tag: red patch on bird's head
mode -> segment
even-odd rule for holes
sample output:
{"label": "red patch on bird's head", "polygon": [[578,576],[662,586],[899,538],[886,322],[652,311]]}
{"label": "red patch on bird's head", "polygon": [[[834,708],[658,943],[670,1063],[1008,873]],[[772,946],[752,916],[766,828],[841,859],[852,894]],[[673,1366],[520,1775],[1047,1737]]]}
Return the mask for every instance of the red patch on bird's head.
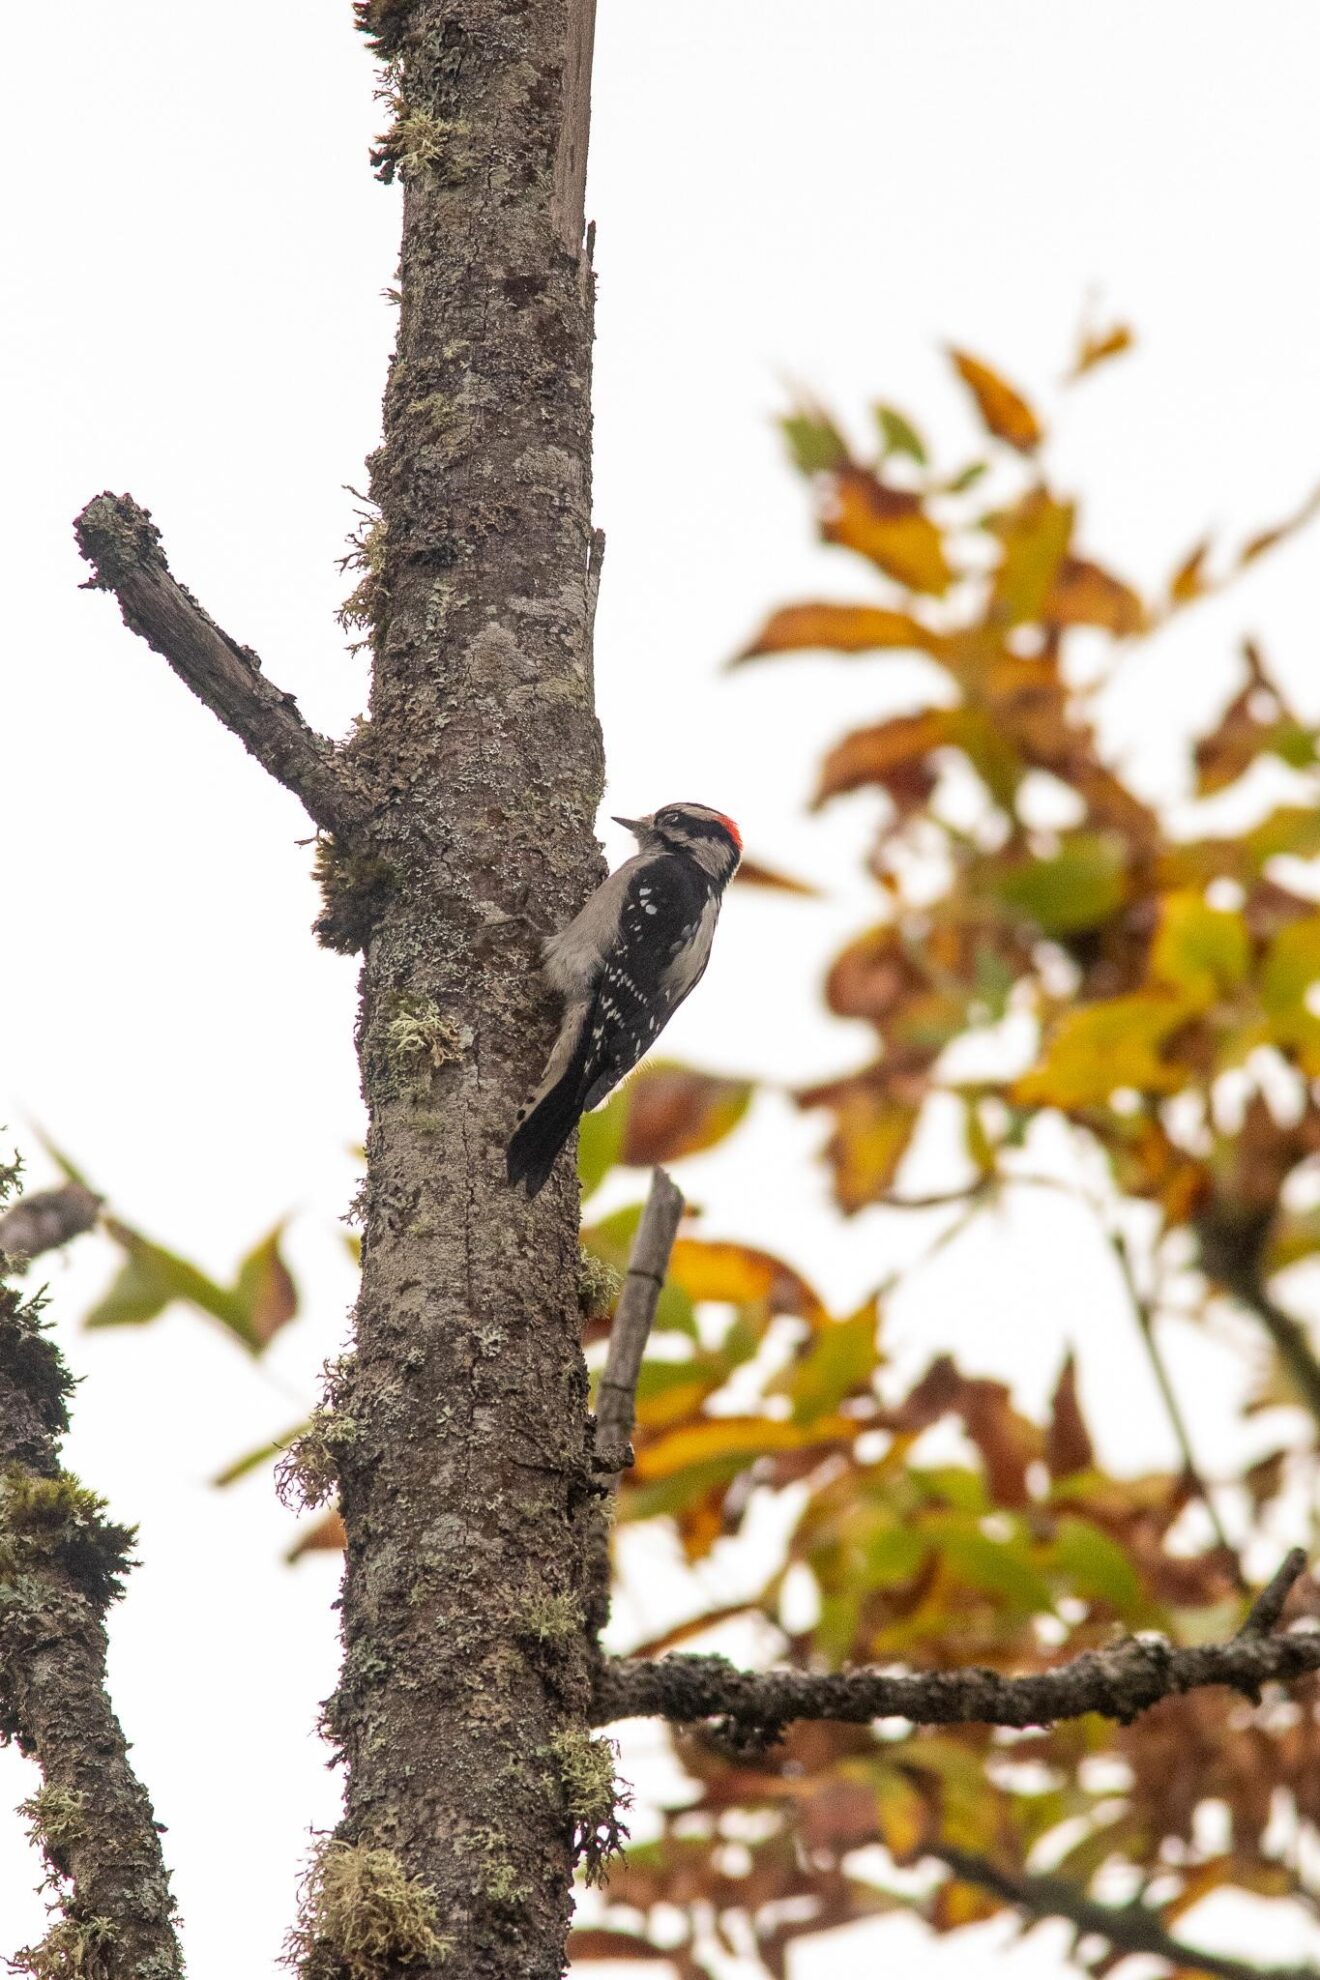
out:
{"label": "red patch on bird's head", "polygon": [[728,816],[717,811],[712,814],[728,832],[740,853],[743,848],[742,836],[736,823]]}

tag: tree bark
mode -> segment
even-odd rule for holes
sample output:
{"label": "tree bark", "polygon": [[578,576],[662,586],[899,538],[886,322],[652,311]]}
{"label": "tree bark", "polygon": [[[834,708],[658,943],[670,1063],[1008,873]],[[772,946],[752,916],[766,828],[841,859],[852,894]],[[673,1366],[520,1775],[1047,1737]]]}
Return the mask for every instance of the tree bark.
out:
{"label": "tree bark", "polygon": [[481,1980],[558,1980],[570,1913],[574,1843],[604,1811],[582,1785],[603,1750],[587,1737],[591,1682],[581,1580],[600,1495],[590,1468],[578,1305],[579,1191],[569,1158],[531,1204],[507,1187],[503,1147],[547,1051],[555,1013],[537,972],[541,937],[574,913],[601,870],[592,828],[603,781],[590,658],[594,580],[590,504],[591,273],[581,225],[592,7],[583,0],[423,0],[401,6],[383,0],[359,14],[388,63],[397,116],[378,157],[404,180],[400,326],[370,488],[382,515],[370,719],[358,756],[380,801],[371,836],[391,875],[365,948],[358,1041],[370,1125],[355,1359],[334,1396],[348,1553],[343,1598],[344,1673],[326,1719],[348,1763],[343,1842],[390,1849],[435,1897],[439,1948],[398,1970]]}

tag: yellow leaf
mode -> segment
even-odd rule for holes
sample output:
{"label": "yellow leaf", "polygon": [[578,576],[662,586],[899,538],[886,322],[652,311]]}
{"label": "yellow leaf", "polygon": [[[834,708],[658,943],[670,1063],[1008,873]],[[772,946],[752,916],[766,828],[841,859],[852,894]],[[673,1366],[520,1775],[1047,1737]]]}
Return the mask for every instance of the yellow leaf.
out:
{"label": "yellow leaf", "polygon": [[925,1799],[909,1778],[896,1768],[883,1767],[879,1772],[876,1781],[876,1812],[881,1839],[897,1863],[904,1863],[919,1855],[930,1835],[933,1825],[931,1811]]}
{"label": "yellow leaf", "polygon": [[1211,908],[1196,891],[1186,890],[1163,895],[1159,907],[1159,924],[1149,958],[1150,977],[1182,993],[1202,1007],[1210,1004],[1242,983],[1250,967],[1250,938],[1240,913]]}
{"label": "yellow leaf", "polygon": [[736,1461],[738,1467],[766,1454],[853,1440],[857,1433],[858,1424],[834,1415],[806,1425],[760,1417],[732,1417],[711,1418],[676,1430],[641,1449],[633,1473],[642,1482],[668,1478],[693,1467]]}
{"label": "yellow leaf", "polygon": [[1104,1103],[1120,1087],[1156,1093],[1174,1092],[1185,1083],[1186,1072],[1161,1060],[1158,1048],[1198,1007],[1185,997],[1167,993],[1139,992],[1087,1005],[1065,1014],[1051,1033],[1039,1063],[1016,1081],[1012,1094],[1019,1104],[1052,1106],[1069,1109]]}
{"label": "yellow leaf", "polygon": [[849,466],[833,476],[821,530],[825,540],[858,551],[899,583],[914,590],[942,596],[954,576],[945,556],[941,534],[915,494],[889,487],[866,470]]}
{"label": "yellow leaf", "polygon": [[908,613],[871,606],[808,602],[785,607],[773,612],[752,640],[733,660],[735,665],[759,656],[809,649],[822,649],[846,653],[858,653],[889,649],[938,650],[940,637]]}
{"label": "yellow leaf", "polygon": [[991,433],[1023,452],[1032,452],[1043,438],[1043,429],[1036,415],[1025,399],[998,374],[972,355],[951,347],[949,354],[961,378],[972,393],[983,421]]}
{"label": "yellow leaf", "polygon": [[693,1301],[714,1301],[742,1305],[764,1300],[775,1312],[792,1313],[818,1326],[828,1318],[827,1310],[805,1280],[787,1264],[764,1251],[730,1242],[713,1242],[680,1235],[672,1249],[669,1276]]}
{"label": "yellow leaf", "polygon": [[1042,487],[1030,489],[1014,507],[995,517],[989,526],[1004,545],[1001,562],[995,575],[992,594],[993,617],[1002,624],[1012,626],[1039,618],[1051,593],[1068,546],[1074,521],[1073,505],[1058,502]]}

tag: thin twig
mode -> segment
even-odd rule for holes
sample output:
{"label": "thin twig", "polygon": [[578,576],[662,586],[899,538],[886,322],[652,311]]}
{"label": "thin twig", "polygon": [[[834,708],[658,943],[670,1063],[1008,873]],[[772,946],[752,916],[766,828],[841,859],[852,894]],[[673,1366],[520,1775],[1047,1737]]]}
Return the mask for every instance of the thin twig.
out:
{"label": "thin twig", "polygon": [[313,821],[328,831],[342,831],[361,820],[366,807],[333,745],[304,722],[292,695],[281,692],[263,675],[256,655],[223,632],[170,572],[151,516],[130,497],[103,493],[89,503],[73,525],[80,549],[95,571],[88,587],[115,593],[126,625],[156,650],[199,699],[229,728],[272,776],[301,799]]}
{"label": "thin twig", "polygon": [[1157,1912],[1140,1902],[1115,1907],[1092,1900],[1068,1880],[1047,1874],[1007,1872],[977,1853],[939,1844],[926,1851],[961,1880],[976,1885],[1005,1900],[1032,1919],[1057,1918],[1071,1922],[1080,1937],[1098,1935],[1120,1954],[1149,1954],[1162,1959],[1181,1972],[1214,1976],[1216,1980],[1317,1980],[1314,1967],[1263,1967],[1191,1946],[1166,1932]]}
{"label": "thin twig", "polygon": [[[627,1450],[635,1419],[635,1394],[643,1358],[684,1205],[683,1195],[663,1168],[656,1167],[632,1248],[624,1284],[619,1297],[596,1403],[596,1450],[603,1456]],[[622,1463],[602,1480],[612,1489],[617,1489]]]}
{"label": "thin twig", "polygon": [[1291,1550],[1278,1570],[1253,1602],[1247,1616],[1238,1633],[1239,1640],[1270,1636],[1276,1628],[1292,1588],[1306,1570],[1307,1560],[1305,1550],[1299,1547]]}
{"label": "thin twig", "polygon": [[1189,1430],[1156,1335],[1154,1314],[1150,1303],[1140,1291],[1129,1248],[1122,1232],[1107,1224],[1105,1234],[1118,1268],[1163,1404],[1181,1456],[1184,1476],[1205,1508],[1217,1545],[1235,1561],[1238,1554],[1229,1541],[1207,1483],[1195,1457]]}

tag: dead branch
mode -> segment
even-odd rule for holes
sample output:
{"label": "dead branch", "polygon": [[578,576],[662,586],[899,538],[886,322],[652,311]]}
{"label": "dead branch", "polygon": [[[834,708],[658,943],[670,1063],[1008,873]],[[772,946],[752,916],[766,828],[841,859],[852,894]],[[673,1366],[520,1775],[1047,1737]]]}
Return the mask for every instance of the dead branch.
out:
{"label": "dead branch", "polygon": [[306,724],[292,695],[283,693],[264,677],[256,654],[224,633],[169,571],[158,531],[147,512],[130,497],[103,492],[88,504],[74,524],[79,549],[95,571],[88,588],[110,591],[117,597],[126,626],[145,640],[276,780],[300,798],[314,822],[328,831],[342,831],[360,820],[366,808],[333,744]]}
{"label": "dead branch", "polygon": [[29,1260],[59,1247],[91,1229],[97,1221],[104,1199],[83,1184],[70,1182],[53,1188],[28,1193],[11,1209],[0,1216],[0,1250],[10,1261]]}
{"label": "dead branch", "polygon": [[[657,1304],[685,1201],[682,1194],[664,1169],[657,1166],[631,1251],[624,1285],[617,1304],[597,1400],[595,1442],[598,1455],[626,1452],[634,1425],[636,1387]],[[606,1481],[611,1489],[616,1489],[626,1459],[613,1469]]]}

